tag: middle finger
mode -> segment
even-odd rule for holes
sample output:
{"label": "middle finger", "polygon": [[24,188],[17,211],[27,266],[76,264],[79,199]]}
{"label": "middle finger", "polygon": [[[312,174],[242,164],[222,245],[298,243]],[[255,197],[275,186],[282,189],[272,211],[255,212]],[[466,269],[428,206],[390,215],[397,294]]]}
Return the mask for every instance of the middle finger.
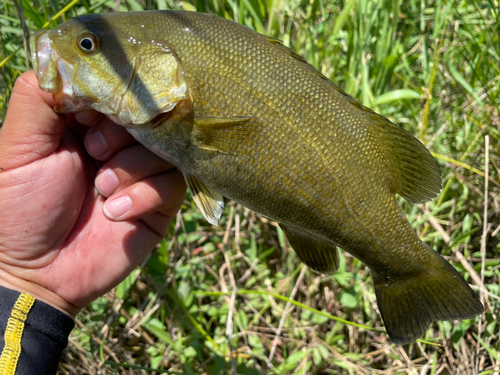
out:
{"label": "middle finger", "polygon": [[96,187],[104,197],[108,197],[121,190],[139,181],[174,168],[172,164],[162,159],[150,151],[140,144],[135,144],[120,151],[112,158],[98,171],[95,183]]}

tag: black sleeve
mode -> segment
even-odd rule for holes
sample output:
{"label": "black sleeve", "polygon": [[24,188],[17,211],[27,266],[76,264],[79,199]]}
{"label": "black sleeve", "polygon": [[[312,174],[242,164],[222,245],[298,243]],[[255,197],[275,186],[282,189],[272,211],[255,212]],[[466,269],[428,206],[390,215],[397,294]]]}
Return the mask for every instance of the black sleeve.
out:
{"label": "black sleeve", "polygon": [[59,310],[43,302],[36,300],[30,295],[5,288],[0,285],[0,375],[56,374],[61,355],[68,342],[68,337],[74,326],[74,320]]}

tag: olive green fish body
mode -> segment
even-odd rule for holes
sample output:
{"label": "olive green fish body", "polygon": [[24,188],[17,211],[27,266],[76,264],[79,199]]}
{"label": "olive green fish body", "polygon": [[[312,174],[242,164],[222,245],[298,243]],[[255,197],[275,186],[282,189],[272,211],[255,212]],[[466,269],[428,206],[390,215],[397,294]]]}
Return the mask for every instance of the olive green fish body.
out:
{"label": "olive green fish body", "polygon": [[[440,192],[439,168],[427,149],[409,133],[358,103],[300,58],[278,42],[233,22],[205,14],[182,12],[144,12],[79,17],[37,38],[38,55],[36,68],[41,87],[54,93],[60,110],[69,111],[90,105],[126,127],[137,140],[182,170],[197,204],[210,222],[217,222],[224,196],[278,222],[301,260],[317,272],[333,272],[338,265],[337,245],[365,263],[373,273],[378,303],[389,335],[396,343],[408,343],[419,337],[432,321],[474,317],[483,307],[468,285],[449,263],[419,240],[396,201],[395,192],[412,203],[426,202]],[[94,74],[94,79],[79,74],[79,70]],[[54,51],[68,63],[53,59]]]}
{"label": "olive green fish body", "polygon": [[[187,157],[185,148],[180,151],[174,163],[230,198],[289,227],[304,231],[331,241],[365,262],[373,270],[386,267],[385,263],[378,265],[380,258],[388,257],[386,249],[421,243],[402,213],[391,189],[393,178],[389,162],[385,156],[384,145],[370,121],[371,111],[364,111],[334,85],[309,67],[285,53],[263,36],[239,25],[213,16],[206,22],[207,16],[194,13],[182,13],[180,19],[174,18],[160,35],[169,33],[168,42],[179,56],[189,83],[197,117],[230,118],[240,116],[256,117],[259,129],[227,154],[193,148],[191,158]],[[143,142],[149,145],[158,144],[158,140],[169,138],[160,127]],[[399,259],[397,266],[410,268],[416,263],[411,259]],[[167,158],[174,147],[165,145]],[[193,164],[185,165],[188,158]]]}

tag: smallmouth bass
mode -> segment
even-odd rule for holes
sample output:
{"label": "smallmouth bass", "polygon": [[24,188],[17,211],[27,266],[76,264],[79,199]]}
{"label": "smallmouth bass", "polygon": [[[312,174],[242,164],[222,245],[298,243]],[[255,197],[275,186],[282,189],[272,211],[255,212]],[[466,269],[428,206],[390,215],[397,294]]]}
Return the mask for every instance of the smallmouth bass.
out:
{"label": "smallmouth bass", "polygon": [[410,226],[395,197],[396,193],[411,203],[425,202],[436,196],[441,188],[439,167],[427,149],[408,132],[358,103],[300,57],[276,40],[264,36],[236,23],[207,14],[171,11],[146,12],[81,16],[66,22],[52,30],[39,32],[32,39],[35,71],[41,88],[54,94],[56,112],[74,112],[89,106],[105,114],[113,121],[126,127],[137,140],[182,171],[196,203],[210,223],[217,224],[223,207],[223,197],[231,199],[279,223],[299,258],[315,272],[332,273],[338,268],[338,246],[366,264],[372,272],[379,309],[389,336],[396,344],[408,344],[421,336],[433,321],[471,318],[483,311],[483,307],[467,283],[453,267],[437,253],[422,242]]}

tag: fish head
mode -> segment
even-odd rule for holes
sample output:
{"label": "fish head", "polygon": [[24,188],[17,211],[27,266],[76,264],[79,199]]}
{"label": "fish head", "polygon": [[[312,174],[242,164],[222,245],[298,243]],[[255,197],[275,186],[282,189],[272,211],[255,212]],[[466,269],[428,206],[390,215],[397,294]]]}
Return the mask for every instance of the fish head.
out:
{"label": "fish head", "polygon": [[50,30],[43,30],[35,34],[30,41],[33,53],[32,60],[35,72],[42,90],[53,93],[56,111],[62,113],[74,112],[90,107],[106,115],[114,122],[127,127],[132,127],[149,122],[160,114],[171,111],[177,103],[188,97],[188,84],[180,61],[174,50],[166,43],[158,39],[158,34],[153,25],[147,23],[137,15],[126,17],[122,14],[111,14],[107,15],[90,15],[74,18]]}

